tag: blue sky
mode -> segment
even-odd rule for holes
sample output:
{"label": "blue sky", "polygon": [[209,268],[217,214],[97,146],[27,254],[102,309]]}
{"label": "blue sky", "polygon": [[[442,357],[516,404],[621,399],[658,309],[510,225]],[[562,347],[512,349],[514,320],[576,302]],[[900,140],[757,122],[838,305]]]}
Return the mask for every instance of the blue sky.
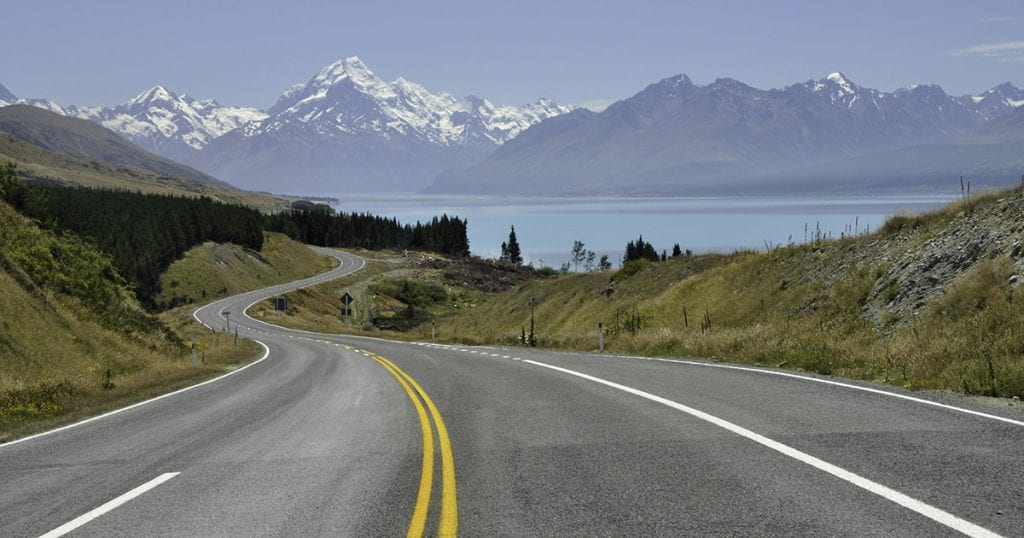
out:
{"label": "blue sky", "polygon": [[46,97],[64,104],[110,105],[121,102],[154,85],[227,104],[269,107],[287,86],[308,80],[319,68],[341,58],[357,55],[380,76],[390,81],[399,76],[457,96],[476,94],[502,104],[521,104],[545,95],[564,103],[599,103],[623,98],[664,77],[684,72],[703,85],[719,77],[732,77],[761,88],[778,87],[840,71],[860,85],[886,90],[913,83],[937,83],[953,94],[976,93],[1005,81],[1024,87],[1024,3],[1019,0],[927,1],[629,1],[376,1],[254,0],[246,2],[167,0],[161,2],[108,0],[94,2],[35,0],[31,2],[6,2],[2,7],[5,23],[0,39],[0,82],[20,97]]}

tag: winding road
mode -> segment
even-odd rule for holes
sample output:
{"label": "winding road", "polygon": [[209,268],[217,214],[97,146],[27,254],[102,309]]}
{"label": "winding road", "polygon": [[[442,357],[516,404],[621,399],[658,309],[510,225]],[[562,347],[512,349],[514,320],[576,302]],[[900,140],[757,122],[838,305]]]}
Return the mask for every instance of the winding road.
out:
{"label": "winding road", "polygon": [[336,269],[309,279],[239,295],[199,308],[195,318],[209,326],[234,330],[265,345],[265,358],[218,379],[73,426],[0,446],[0,536],[254,536],[259,535],[400,536],[404,535],[561,536],[849,535],[862,536],[1024,535],[1024,415],[870,384],[709,362],[401,342],[289,330],[244,317],[244,308],[267,297],[358,271],[365,261],[351,254],[321,250],[342,261]]}

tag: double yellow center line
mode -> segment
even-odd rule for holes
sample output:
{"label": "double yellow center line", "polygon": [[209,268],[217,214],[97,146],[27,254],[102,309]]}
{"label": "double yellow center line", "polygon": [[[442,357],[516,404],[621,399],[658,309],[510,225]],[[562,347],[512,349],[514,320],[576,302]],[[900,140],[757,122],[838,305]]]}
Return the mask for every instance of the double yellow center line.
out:
{"label": "double yellow center line", "polygon": [[431,417],[437,430],[438,444],[441,458],[441,508],[437,535],[444,537],[453,537],[457,535],[458,518],[454,461],[448,431],[438,410],[428,395],[414,379],[386,358],[364,350],[363,352],[379,363],[395,377],[407,393],[417,412],[420,421],[423,444],[422,472],[417,498],[407,534],[408,538],[424,536],[434,474],[434,453],[435,445]]}

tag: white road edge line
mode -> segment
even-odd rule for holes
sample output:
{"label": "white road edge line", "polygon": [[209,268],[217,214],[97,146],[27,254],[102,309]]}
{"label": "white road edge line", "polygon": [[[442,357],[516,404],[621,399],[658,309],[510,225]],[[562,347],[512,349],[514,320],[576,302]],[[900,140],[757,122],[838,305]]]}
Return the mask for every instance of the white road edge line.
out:
{"label": "white road edge line", "polygon": [[677,359],[623,355],[607,355],[613,357],[663,362],[705,367],[744,371],[789,378],[825,384],[877,394],[937,407],[957,412],[981,417],[1019,426],[1024,426],[1024,422],[1000,416],[915,397],[868,387],[791,373],[755,368],[723,364],[707,363]]}
{"label": "white road edge line", "polygon": [[152,480],[72,520],[44,534],[39,538],[57,538],[71,532],[80,527],[155,488],[180,474],[179,472],[172,472],[163,474]]}
{"label": "white road edge line", "polygon": [[[59,432],[86,424],[166,398],[215,382],[244,370],[261,362],[269,357],[270,350],[267,345],[260,341],[254,339],[252,340],[264,348],[264,352],[260,359],[218,377],[159,396],[77,422],[50,430],[0,444],[0,449]],[[193,318],[207,329],[215,330],[197,317],[199,312],[224,300],[223,299],[197,308],[193,313]],[[364,263],[351,272],[356,272],[365,266],[365,260],[358,258]],[[245,295],[255,293],[264,290],[252,290],[238,295]],[[336,257],[341,262],[335,270],[344,267],[344,261]],[[260,299],[250,304],[245,310],[261,300]]]}
{"label": "white road edge line", "polygon": [[0,444],[0,450],[6,447],[56,433],[96,421],[154,402],[209,384],[213,383],[240,372],[261,362],[269,356],[270,351],[266,344],[257,340],[252,340],[264,348],[264,352],[260,359],[222,375],[184,388],[105,413],[54,429]]}
{"label": "white road edge line", "polygon": [[727,421],[688,406],[633,388],[579,372],[531,360],[524,360],[523,362],[550,369],[597,383],[638,396],[683,412],[734,433],[834,476],[849,483],[882,497],[963,534],[974,537],[1000,537],[996,533],[885,486],[877,483],[784,444]]}

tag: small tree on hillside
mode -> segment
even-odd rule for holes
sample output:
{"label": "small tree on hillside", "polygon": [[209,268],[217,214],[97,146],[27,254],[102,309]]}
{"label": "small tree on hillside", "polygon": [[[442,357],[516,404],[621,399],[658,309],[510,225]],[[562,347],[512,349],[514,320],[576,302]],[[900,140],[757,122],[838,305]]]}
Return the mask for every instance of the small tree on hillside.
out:
{"label": "small tree on hillside", "polygon": [[502,243],[501,252],[501,260],[518,266],[524,262],[521,254],[521,250],[516,237],[514,226],[512,225],[508,241]]}
{"label": "small tree on hillside", "polygon": [[636,242],[630,241],[627,243],[626,250],[623,260],[624,263],[631,261],[642,259],[646,259],[652,261],[659,261],[659,256],[652,244],[645,241],[641,235]]}
{"label": "small tree on hillside", "polygon": [[609,259],[607,255],[602,255],[598,263],[598,271],[606,271],[612,269],[612,264]]}
{"label": "small tree on hillside", "polygon": [[682,255],[682,250],[679,244],[680,243],[675,243],[673,247],[672,253],[672,257],[678,257]]}
{"label": "small tree on hillside", "polygon": [[578,271],[580,263],[584,262],[586,258],[586,250],[583,241],[575,240],[571,252],[571,259],[575,271]]}

